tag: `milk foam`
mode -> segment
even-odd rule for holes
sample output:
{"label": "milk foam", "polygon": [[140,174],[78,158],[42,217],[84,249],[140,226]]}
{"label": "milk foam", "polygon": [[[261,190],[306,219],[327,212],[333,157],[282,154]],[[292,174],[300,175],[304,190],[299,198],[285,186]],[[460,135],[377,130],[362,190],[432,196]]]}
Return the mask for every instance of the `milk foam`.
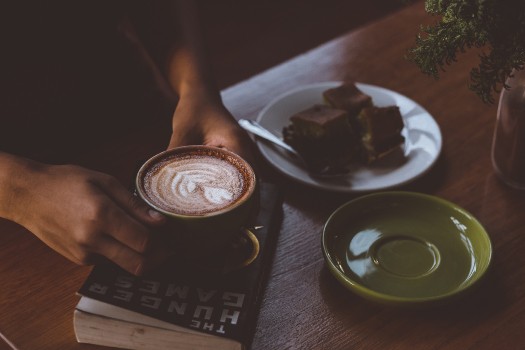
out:
{"label": "milk foam", "polygon": [[187,215],[201,215],[218,211],[225,208],[234,203],[245,191],[245,181],[243,175],[236,166],[223,159],[211,156],[193,154],[188,157],[173,157],[154,166],[146,173],[144,180],[144,188],[150,199],[157,206],[167,211]]}

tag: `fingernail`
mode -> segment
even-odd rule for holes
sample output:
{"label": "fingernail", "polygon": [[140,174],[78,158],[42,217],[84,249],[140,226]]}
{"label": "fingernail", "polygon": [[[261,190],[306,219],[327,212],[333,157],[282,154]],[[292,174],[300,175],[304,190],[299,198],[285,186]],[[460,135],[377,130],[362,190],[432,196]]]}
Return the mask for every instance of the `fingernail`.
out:
{"label": "fingernail", "polygon": [[149,216],[154,219],[156,220],[160,220],[164,218],[164,216],[156,210],[150,209],[148,211]]}

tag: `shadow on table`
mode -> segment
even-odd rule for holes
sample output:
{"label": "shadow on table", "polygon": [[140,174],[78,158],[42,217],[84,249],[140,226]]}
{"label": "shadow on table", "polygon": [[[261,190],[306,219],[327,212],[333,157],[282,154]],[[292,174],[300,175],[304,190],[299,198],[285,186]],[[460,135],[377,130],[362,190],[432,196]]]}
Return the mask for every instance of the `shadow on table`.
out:
{"label": "shadow on table", "polygon": [[368,327],[378,328],[378,323],[387,330],[392,329],[375,335],[382,337],[394,337],[402,336],[397,332],[415,332],[419,329],[426,331],[430,328],[446,333],[457,334],[463,330],[466,332],[473,327],[490,321],[500,312],[509,306],[509,301],[511,297],[508,292],[502,289],[500,274],[493,265],[484,278],[470,290],[458,297],[438,304],[413,307],[391,306],[369,301],[351,292],[341,285],[331,274],[325,265],[322,270],[319,279],[321,294],[333,317],[344,323],[347,328],[355,328],[360,329]]}

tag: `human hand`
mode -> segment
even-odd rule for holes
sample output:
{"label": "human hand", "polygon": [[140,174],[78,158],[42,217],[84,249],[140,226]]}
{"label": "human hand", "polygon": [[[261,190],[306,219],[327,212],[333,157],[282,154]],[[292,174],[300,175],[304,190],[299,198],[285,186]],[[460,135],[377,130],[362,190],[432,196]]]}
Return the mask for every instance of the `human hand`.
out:
{"label": "human hand", "polygon": [[[139,275],[167,258],[168,253],[160,241],[161,235],[156,235],[151,231],[164,225],[166,218],[159,213],[150,209],[139,198],[134,196],[114,178],[108,175],[75,166],[67,165],[53,166],[30,162],[17,178],[12,178],[11,193],[16,195],[4,198],[9,208],[4,216],[24,226],[49,246],[73,262],[84,265],[92,264],[102,255],[130,272]],[[2,196],[6,197],[6,191],[2,190]],[[7,206],[2,206],[3,215]]]}
{"label": "human hand", "polygon": [[193,97],[191,98],[181,98],[174,113],[173,120],[173,131],[168,148],[172,148],[183,145],[196,144],[201,144],[225,148],[239,155],[249,162],[254,166],[255,156],[254,144],[244,130],[240,128],[237,122],[231,114],[223,105],[221,102],[204,98],[198,99]]}

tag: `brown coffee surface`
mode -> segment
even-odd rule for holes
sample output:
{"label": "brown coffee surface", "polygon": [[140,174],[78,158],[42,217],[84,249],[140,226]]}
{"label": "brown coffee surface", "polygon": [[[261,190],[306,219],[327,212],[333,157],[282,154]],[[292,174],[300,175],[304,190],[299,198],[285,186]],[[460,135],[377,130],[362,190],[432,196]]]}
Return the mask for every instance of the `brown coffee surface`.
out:
{"label": "brown coffee surface", "polygon": [[187,215],[205,215],[220,211],[235,204],[248,189],[246,171],[236,160],[197,152],[186,154],[175,154],[168,157],[151,166],[144,175],[143,188],[150,201],[159,208],[172,213]]}

